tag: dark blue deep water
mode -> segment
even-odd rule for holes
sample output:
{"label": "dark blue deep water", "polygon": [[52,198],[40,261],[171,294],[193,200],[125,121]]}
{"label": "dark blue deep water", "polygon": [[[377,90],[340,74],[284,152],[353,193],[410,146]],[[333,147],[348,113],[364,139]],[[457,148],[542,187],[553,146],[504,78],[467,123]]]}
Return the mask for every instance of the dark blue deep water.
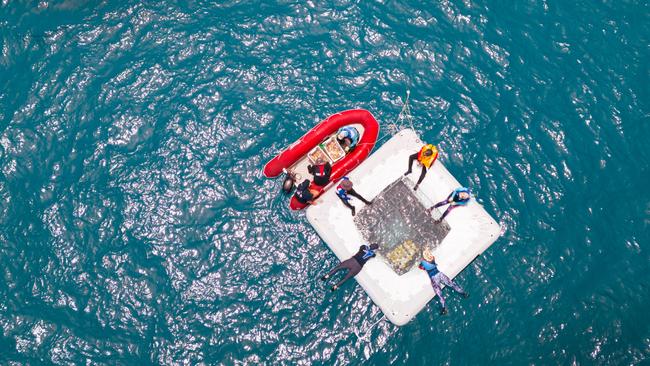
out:
{"label": "dark blue deep water", "polygon": [[[526,364],[645,364],[650,357],[650,193],[650,95],[650,4],[646,1],[349,1],[46,1],[0,1],[0,364],[361,364],[429,365]],[[470,186],[501,225],[503,236],[456,279],[473,294],[467,301],[449,294],[449,315],[442,317],[435,302],[401,329],[383,321],[369,328],[382,314],[354,280],[332,295],[316,278],[337,261],[300,213],[289,211],[278,180],[265,180],[260,171],[265,162],[326,116],[351,107],[371,110],[382,125],[381,138],[389,137],[408,89],[415,127],[424,140],[440,145],[440,159],[461,182]]]}

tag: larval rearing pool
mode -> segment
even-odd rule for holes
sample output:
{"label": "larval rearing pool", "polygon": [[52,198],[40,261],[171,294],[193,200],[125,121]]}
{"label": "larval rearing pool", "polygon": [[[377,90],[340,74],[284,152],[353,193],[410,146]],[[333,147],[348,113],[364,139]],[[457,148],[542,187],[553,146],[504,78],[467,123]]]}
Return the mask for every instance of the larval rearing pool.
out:
{"label": "larval rearing pool", "polygon": [[415,265],[421,257],[422,248],[427,246],[433,249],[439,269],[452,278],[456,276],[499,237],[499,226],[475,199],[462,208],[457,208],[439,224],[433,224],[433,217],[438,217],[440,212],[427,213],[426,209],[434,203],[446,198],[450,192],[462,185],[447,170],[440,161],[435,162],[416,193],[412,188],[418,177],[416,173],[403,177],[409,155],[419,150],[423,143],[413,130],[405,129],[396,134],[375,152],[349,175],[355,186],[355,190],[367,199],[373,199],[373,205],[366,206],[357,199],[351,203],[357,207],[358,217],[353,217],[336,195],[334,189],[330,189],[318,198],[316,204],[307,208],[307,218],[321,237],[341,261],[352,256],[362,243],[375,242],[381,246],[376,259],[370,260],[355,278],[390,321],[397,325],[407,324],[434,296],[429,277]]}
{"label": "larval rearing pool", "polygon": [[367,242],[380,245],[382,255],[395,272],[401,275],[411,269],[419,261],[421,252],[425,246],[434,248],[438,246],[449,232],[450,228],[445,222],[435,223],[426,209],[432,205],[418,197],[413,190],[413,185],[408,178],[398,180],[391,184],[375,197],[372,204],[365,207],[355,216],[354,221],[358,229]]}

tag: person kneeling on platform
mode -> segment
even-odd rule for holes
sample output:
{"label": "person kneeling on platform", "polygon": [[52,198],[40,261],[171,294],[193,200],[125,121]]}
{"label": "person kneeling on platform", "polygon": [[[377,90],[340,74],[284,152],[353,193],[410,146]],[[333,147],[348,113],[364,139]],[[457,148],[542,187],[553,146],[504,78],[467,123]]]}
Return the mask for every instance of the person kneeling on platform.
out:
{"label": "person kneeling on platform", "polygon": [[372,204],[372,201],[368,201],[359,194],[353,189],[353,184],[348,177],[343,177],[339,184],[336,188],[336,193],[339,198],[343,203],[346,206],[351,209],[353,217],[356,213],[356,208],[348,202],[351,200],[350,195],[359,199],[367,205]]}
{"label": "person kneeling on platform", "polygon": [[342,262],[334,268],[327,274],[321,277],[321,280],[324,281],[328,279],[337,272],[346,268],[348,271],[344,278],[331,287],[331,291],[335,291],[347,280],[357,275],[368,260],[376,256],[376,251],[379,247],[376,243],[371,245],[361,245],[357,253],[350,258]]}
{"label": "person kneeling on platform", "polygon": [[313,204],[313,200],[319,195],[318,191],[309,188],[311,182],[307,179],[306,179],[297,186],[294,195],[298,201],[303,204]]}
{"label": "person kneeling on platform", "polygon": [[325,162],[322,158],[318,158],[315,165],[308,165],[307,169],[309,173],[313,175],[313,180],[316,185],[322,186],[326,186],[329,182],[331,174],[332,168],[331,164],[329,162]]}
{"label": "person kneeling on platform", "polygon": [[450,211],[456,207],[461,206],[467,205],[471,197],[470,189],[464,187],[460,187],[451,192],[448,197],[444,200],[437,203],[433,206],[428,209],[428,212],[430,212],[435,208],[437,208],[449,204],[449,207],[447,208],[439,219],[435,220],[436,222],[440,222],[447,216]]}
{"label": "person kneeling on platform", "polygon": [[344,126],[339,129],[337,133],[337,140],[342,148],[347,153],[353,149],[357,145],[359,138],[359,132],[355,127],[351,126]]}
{"label": "person kneeling on platform", "polygon": [[442,307],[440,313],[444,316],[447,312],[445,304],[445,300],[442,294],[441,285],[452,287],[457,292],[461,294],[466,299],[469,295],[462,288],[450,279],[443,273],[438,270],[433,253],[428,249],[423,250],[423,260],[419,263],[419,268],[425,270],[430,278],[433,289],[438,297]]}
{"label": "person kneeling on platform", "polygon": [[415,186],[414,185],[414,190],[418,189],[419,185],[423,180],[428,170],[433,164],[436,160],[438,156],[438,151],[437,147],[431,144],[427,144],[422,147],[419,152],[416,153],[409,156],[408,169],[404,176],[408,176],[411,172],[412,166],[414,161],[417,160],[422,166],[421,174]]}

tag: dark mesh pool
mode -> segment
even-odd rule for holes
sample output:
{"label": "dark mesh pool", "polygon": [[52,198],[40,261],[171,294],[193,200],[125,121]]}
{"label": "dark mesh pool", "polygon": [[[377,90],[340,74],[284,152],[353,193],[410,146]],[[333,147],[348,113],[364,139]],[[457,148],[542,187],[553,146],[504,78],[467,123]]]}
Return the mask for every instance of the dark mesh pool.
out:
{"label": "dark mesh pool", "polygon": [[422,250],[425,245],[435,248],[444,238],[448,233],[450,229],[446,223],[435,224],[430,214],[426,213],[426,208],[415,195],[412,189],[407,183],[400,179],[387,187],[375,198],[373,204],[365,207],[355,216],[354,221],[366,241],[370,243],[376,243],[380,245],[380,253],[391,266],[396,273],[400,275],[408,271],[414,264],[420,260]]}

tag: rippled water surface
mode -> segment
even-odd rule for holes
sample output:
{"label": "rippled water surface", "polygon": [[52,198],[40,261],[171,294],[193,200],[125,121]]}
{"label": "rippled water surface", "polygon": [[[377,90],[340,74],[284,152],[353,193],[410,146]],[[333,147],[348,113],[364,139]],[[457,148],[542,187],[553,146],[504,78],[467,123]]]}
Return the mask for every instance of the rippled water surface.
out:
{"label": "rippled water surface", "polygon": [[[649,120],[650,6],[645,1],[435,1],[225,2],[191,1],[1,1],[0,14],[0,363],[103,364],[194,363],[375,364],[643,364],[650,356],[650,269]],[[472,294],[466,301],[449,293],[449,315],[441,317],[434,302],[406,326],[398,328],[383,320],[370,329],[382,314],[354,280],[332,295],[317,278],[337,261],[300,213],[290,212],[277,180],[263,179],[261,166],[323,117],[347,108],[368,108],[382,124],[381,139],[388,137],[409,89],[415,127],[424,140],[440,145],[440,159],[459,180],[468,185],[502,226],[503,236],[456,279]]]}

